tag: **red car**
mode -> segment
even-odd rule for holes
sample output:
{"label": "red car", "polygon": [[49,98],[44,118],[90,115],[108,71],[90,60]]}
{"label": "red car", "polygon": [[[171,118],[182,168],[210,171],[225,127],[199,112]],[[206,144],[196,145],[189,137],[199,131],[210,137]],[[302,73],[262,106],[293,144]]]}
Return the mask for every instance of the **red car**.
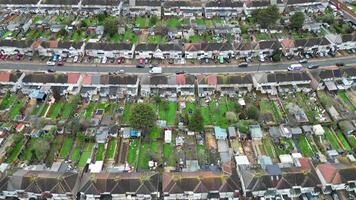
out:
{"label": "red car", "polygon": [[58,60],[57,63],[58,66],[63,66],[64,64],[64,62],[62,60]]}
{"label": "red car", "polygon": [[120,57],[119,59],[118,57],[117,64],[122,64],[126,61],[125,60],[123,57]]}
{"label": "red car", "polygon": [[145,60],[142,58],[139,59],[139,64],[145,64]]}

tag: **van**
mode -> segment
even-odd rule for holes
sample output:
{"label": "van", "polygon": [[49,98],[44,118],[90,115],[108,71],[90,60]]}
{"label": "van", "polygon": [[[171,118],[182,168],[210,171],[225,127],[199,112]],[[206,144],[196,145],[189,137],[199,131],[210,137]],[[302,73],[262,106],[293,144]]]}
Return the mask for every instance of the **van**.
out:
{"label": "van", "polygon": [[300,64],[292,64],[292,65],[288,67],[288,71],[299,71],[303,69],[303,66]]}
{"label": "van", "polygon": [[161,74],[162,72],[162,67],[153,67],[150,71],[149,69],[149,73],[152,74]]}

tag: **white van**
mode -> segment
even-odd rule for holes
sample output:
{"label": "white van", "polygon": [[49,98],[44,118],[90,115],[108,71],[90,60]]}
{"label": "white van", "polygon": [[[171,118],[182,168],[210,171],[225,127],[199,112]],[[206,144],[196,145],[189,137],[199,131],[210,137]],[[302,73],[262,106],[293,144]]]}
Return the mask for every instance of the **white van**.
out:
{"label": "white van", "polygon": [[299,71],[303,69],[303,66],[300,64],[292,64],[292,65],[288,67],[288,71]]}

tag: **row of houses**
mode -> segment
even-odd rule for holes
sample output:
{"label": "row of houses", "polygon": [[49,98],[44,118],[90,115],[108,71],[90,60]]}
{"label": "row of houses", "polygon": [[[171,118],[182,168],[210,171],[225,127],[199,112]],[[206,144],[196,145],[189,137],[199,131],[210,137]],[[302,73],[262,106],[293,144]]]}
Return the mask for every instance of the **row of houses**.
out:
{"label": "row of houses", "polygon": [[0,174],[0,197],[5,198],[15,197],[20,198],[33,198],[72,199],[100,199],[105,198],[116,199],[215,199],[236,198],[240,196],[257,198],[262,197],[273,198],[277,197],[292,198],[299,197],[307,194],[317,196],[322,193],[327,194],[337,190],[356,192],[355,181],[356,172],[355,167],[349,164],[337,163],[325,163],[314,166],[310,160],[295,153],[290,158],[290,166],[280,166],[272,163],[271,159],[260,159],[259,164],[251,165],[246,156],[235,156],[236,165],[231,161],[224,165],[221,170],[213,170],[190,172],[166,172],[162,173],[152,172],[121,173],[117,172],[81,173],[70,171],[65,171],[63,167],[58,170],[35,170],[19,169],[10,175]]}
{"label": "row of houses", "polygon": [[66,57],[70,57],[87,55],[93,57],[101,58],[105,57],[110,58],[118,58],[122,57],[128,59],[139,58],[150,59],[180,59],[178,58],[195,59],[212,58],[216,57],[231,58],[235,57],[238,58],[258,56],[259,54],[270,55],[274,50],[281,49],[285,56],[296,55],[301,52],[310,53],[327,53],[333,49],[353,49],[356,44],[356,35],[353,34],[339,36],[340,40],[334,40],[334,38],[314,38],[294,40],[290,39],[254,42],[226,43],[187,43],[145,44],[111,43],[91,43],[63,41],[56,41],[52,40],[48,41],[0,40],[0,50],[1,54],[14,55],[20,54],[25,55],[33,55],[35,51],[41,56],[49,56],[56,54]]}
{"label": "row of houses", "polygon": [[84,97],[89,97],[96,93],[101,97],[119,98],[127,95],[136,96],[140,90],[140,95],[145,96],[153,95],[172,96],[179,94],[184,96],[193,95],[206,96],[217,92],[228,95],[244,94],[254,89],[269,94],[275,95],[279,93],[308,92],[314,90],[328,89],[329,91],[342,90],[355,86],[356,81],[356,69],[353,67],[346,67],[341,69],[337,68],[322,69],[318,70],[297,72],[272,72],[274,73],[263,72],[252,74],[245,73],[237,74],[202,74],[198,75],[188,74],[161,74],[149,76],[142,75],[109,74],[87,73],[60,73],[56,74],[40,72],[31,73],[11,72],[4,71],[0,73],[0,83],[4,92],[9,89],[16,91],[20,89],[25,94],[29,93],[34,89],[44,86],[49,87],[56,87],[60,88],[61,94],[80,94]]}
{"label": "row of houses", "polygon": [[96,1],[88,0],[63,1],[55,0],[45,0],[47,1],[32,0],[24,2],[16,0],[6,0],[0,2],[0,7],[7,8],[23,8],[44,9],[50,9],[54,8],[59,9],[91,9],[110,8],[114,11],[120,13],[122,12],[124,15],[133,16],[153,15],[160,16],[182,16],[186,17],[199,16],[205,16],[206,18],[219,17],[235,17],[243,13],[249,14],[253,10],[263,8],[272,5],[276,5],[281,12],[287,8],[296,6],[300,7],[317,6],[321,6],[326,3],[320,0],[300,0],[296,1],[288,0],[263,0],[241,1],[233,1],[229,0],[204,2],[205,1],[197,1],[193,2],[187,1],[165,1],[163,2],[155,0],[132,0],[125,2],[118,0],[107,0],[103,1],[95,0]]}

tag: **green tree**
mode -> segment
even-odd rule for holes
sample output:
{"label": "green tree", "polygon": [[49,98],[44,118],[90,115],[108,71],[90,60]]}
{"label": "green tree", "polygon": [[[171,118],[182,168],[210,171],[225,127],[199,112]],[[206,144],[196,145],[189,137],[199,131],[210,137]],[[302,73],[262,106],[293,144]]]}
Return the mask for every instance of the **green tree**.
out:
{"label": "green tree", "polygon": [[275,62],[279,62],[281,59],[282,55],[282,51],[279,49],[277,49],[273,51],[272,54],[272,61]]}
{"label": "green tree", "polygon": [[33,162],[42,161],[45,159],[50,148],[50,146],[49,142],[44,139],[39,139],[36,143],[31,151],[32,155],[31,159]]}
{"label": "green tree", "polygon": [[118,21],[116,17],[107,17],[104,21],[104,30],[105,34],[107,34],[111,36],[115,35],[118,31]]}
{"label": "green tree", "polygon": [[96,17],[99,22],[103,22],[108,16],[107,12],[105,11],[103,12],[102,12],[96,15]]}
{"label": "green tree", "polygon": [[131,126],[131,127],[136,129],[141,130],[144,132],[147,132],[155,126],[155,122],[157,118],[156,114],[154,110],[150,105],[143,103],[139,103],[135,105],[134,105],[131,111],[129,118],[129,123]]}
{"label": "green tree", "polygon": [[253,105],[250,105],[247,109],[246,113],[248,118],[251,119],[257,120],[259,116],[259,111],[257,107]]}
{"label": "green tree", "polygon": [[296,13],[291,16],[290,15],[289,21],[290,19],[291,26],[293,29],[300,30],[302,27],[304,23],[305,19],[304,13],[302,12],[296,12]]}
{"label": "green tree", "polygon": [[273,5],[263,9],[259,9],[255,10],[251,13],[256,22],[263,28],[268,28],[276,24],[277,20],[280,18],[280,14],[277,6],[275,5]]}
{"label": "green tree", "polygon": [[158,21],[158,17],[156,16],[152,16],[149,20],[149,26],[151,26],[151,27],[155,25],[156,25],[156,24]]}
{"label": "green tree", "polygon": [[193,113],[189,121],[188,125],[188,129],[192,131],[197,131],[195,132],[203,131],[204,127],[203,120],[204,122],[202,114],[200,109],[197,108]]}
{"label": "green tree", "polygon": [[226,115],[226,119],[227,119],[229,123],[233,123],[237,121],[237,117],[235,113],[233,112],[227,112]]}

